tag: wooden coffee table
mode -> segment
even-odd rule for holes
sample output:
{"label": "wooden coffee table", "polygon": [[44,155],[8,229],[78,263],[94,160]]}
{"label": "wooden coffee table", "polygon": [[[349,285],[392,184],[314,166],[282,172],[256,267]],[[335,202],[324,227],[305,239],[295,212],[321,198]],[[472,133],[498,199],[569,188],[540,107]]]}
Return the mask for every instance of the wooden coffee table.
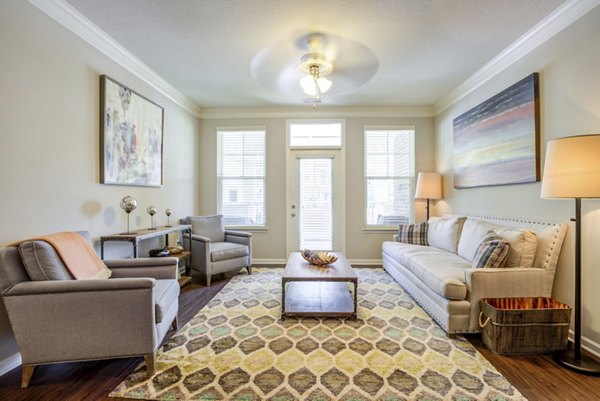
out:
{"label": "wooden coffee table", "polygon": [[[298,251],[290,254],[282,278],[282,320],[289,316],[336,317],[342,317],[357,318],[357,292],[358,278],[345,256],[340,253],[333,253],[338,257],[337,261],[324,267],[314,266],[304,260]],[[348,283],[353,284],[353,292],[349,288]]]}

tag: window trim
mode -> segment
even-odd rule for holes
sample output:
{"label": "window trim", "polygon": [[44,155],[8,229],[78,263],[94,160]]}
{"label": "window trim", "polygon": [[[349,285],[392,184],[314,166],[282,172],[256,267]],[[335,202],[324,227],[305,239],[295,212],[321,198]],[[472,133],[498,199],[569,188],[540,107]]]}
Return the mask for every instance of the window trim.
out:
{"label": "window trim", "polygon": [[412,157],[410,163],[411,176],[395,176],[386,178],[403,179],[408,179],[410,187],[409,190],[409,200],[409,223],[414,223],[415,219],[415,207],[414,196],[415,192],[416,150],[416,127],[413,125],[395,125],[391,126],[385,125],[365,125],[363,129],[363,177],[364,185],[363,224],[362,231],[369,233],[387,233],[398,230],[398,225],[387,225],[367,224],[367,217],[368,191],[368,180],[370,176],[366,175],[367,152],[367,131],[404,131],[408,130],[412,131],[411,142]]}
{"label": "window trim", "polygon": [[219,148],[219,132],[239,132],[258,131],[264,133],[264,144],[265,166],[263,178],[264,183],[263,198],[264,221],[262,224],[250,225],[225,225],[225,229],[237,230],[237,229],[249,231],[267,231],[268,229],[267,189],[268,185],[267,162],[268,147],[267,142],[267,126],[225,126],[221,127],[217,126],[215,130],[216,142],[216,150],[217,154],[216,161],[216,188],[217,214],[222,214],[222,201],[221,194],[222,178],[219,177],[219,165],[220,161]]}
{"label": "window trim", "polygon": [[[310,150],[329,149],[340,150],[344,148],[345,142],[345,133],[346,129],[345,124],[345,119],[325,118],[321,119],[317,117],[312,119],[286,119],[286,142],[288,150]],[[291,125],[297,124],[312,125],[334,124],[338,122],[341,126],[340,141],[340,145],[298,146],[293,146],[291,143]]]}

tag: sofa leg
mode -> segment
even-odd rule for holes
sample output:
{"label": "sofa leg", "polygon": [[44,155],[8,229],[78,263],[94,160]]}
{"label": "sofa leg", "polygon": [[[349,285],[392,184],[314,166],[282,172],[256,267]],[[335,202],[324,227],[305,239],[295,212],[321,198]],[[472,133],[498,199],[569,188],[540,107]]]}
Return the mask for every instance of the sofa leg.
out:
{"label": "sofa leg", "polygon": [[21,388],[27,388],[29,385],[35,370],[37,366],[35,365],[22,365],[22,371]]}
{"label": "sofa leg", "polygon": [[447,337],[450,339],[456,339],[458,336],[458,334],[454,333],[447,333]]}
{"label": "sofa leg", "polygon": [[156,372],[155,366],[156,354],[157,353],[154,353],[146,355],[144,357],[149,377],[153,376]]}
{"label": "sofa leg", "polygon": [[206,285],[208,288],[211,284],[211,277],[212,276],[208,275],[206,277]]}
{"label": "sofa leg", "polygon": [[171,326],[173,330],[177,330],[178,328],[178,317],[176,316],[173,321]]}
{"label": "sofa leg", "polygon": [[252,274],[252,266],[247,266],[246,268],[249,276],[250,275]]}

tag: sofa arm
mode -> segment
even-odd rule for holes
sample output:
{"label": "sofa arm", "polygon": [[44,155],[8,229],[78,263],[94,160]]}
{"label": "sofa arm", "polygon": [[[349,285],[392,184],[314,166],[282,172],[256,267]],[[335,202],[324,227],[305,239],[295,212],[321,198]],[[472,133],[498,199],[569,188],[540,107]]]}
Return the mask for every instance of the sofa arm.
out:
{"label": "sofa arm", "polygon": [[149,278],[134,278],[136,279],[82,280],[24,282],[14,285],[3,294],[3,298],[13,331],[21,353],[23,364],[36,364],[78,360],[107,358],[150,354],[159,346],[155,333],[154,280]]}
{"label": "sofa arm", "polygon": [[121,278],[148,277],[156,279],[177,279],[178,265],[178,259],[174,257],[155,257],[157,258],[120,259],[103,261],[112,272],[112,278]]}
{"label": "sofa arm", "polygon": [[545,270],[534,268],[476,268],[465,270],[465,282],[472,301],[484,298],[518,297],[533,296],[551,296],[544,293],[544,282]]}
{"label": "sofa arm", "polygon": [[[210,243],[210,239],[207,237],[195,234],[191,234],[191,237],[192,241],[197,241],[205,243]],[[185,239],[188,239],[190,236],[190,234],[185,233],[184,236]],[[184,247],[185,245],[185,240],[184,242]]]}

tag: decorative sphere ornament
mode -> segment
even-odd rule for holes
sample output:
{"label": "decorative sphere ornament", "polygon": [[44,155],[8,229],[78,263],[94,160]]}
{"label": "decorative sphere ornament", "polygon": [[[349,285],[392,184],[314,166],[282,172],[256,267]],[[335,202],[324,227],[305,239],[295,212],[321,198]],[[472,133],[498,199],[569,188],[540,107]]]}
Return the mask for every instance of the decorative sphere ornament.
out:
{"label": "decorative sphere ornament", "polygon": [[152,206],[149,206],[146,210],[149,215],[152,216],[157,213],[157,211],[156,207]]}
{"label": "decorative sphere ornament", "polygon": [[137,202],[135,199],[128,195],[128,196],[123,197],[121,201],[120,202],[120,206],[125,212],[129,214],[132,211],[137,208]]}
{"label": "decorative sphere ornament", "polygon": [[171,227],[170,222],[170,217],[172,214],[172,213],[171,209],[167,209],[166,208],[165,213],[167,217],[167,227]]}

